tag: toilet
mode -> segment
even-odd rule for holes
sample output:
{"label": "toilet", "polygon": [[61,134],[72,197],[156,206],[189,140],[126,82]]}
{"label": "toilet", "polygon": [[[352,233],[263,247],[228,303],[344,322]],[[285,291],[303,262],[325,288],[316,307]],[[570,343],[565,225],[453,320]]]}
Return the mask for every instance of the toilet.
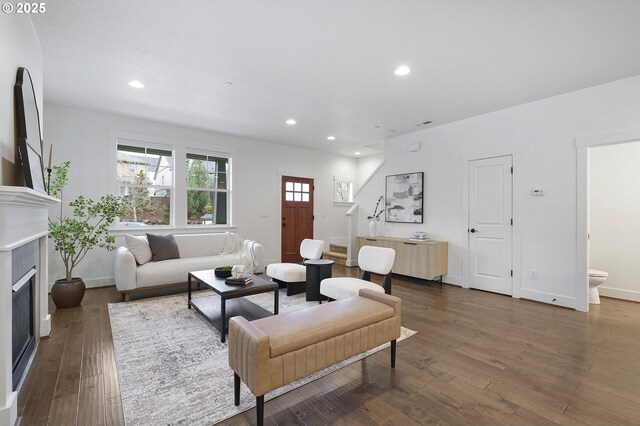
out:
{"label": "toilet", "polygon": [[608,277],[608,273],[606,272],[593,269],[589,269],[589,304],[600,304],[600,299],[599,295],[598,286],[605,282]]}

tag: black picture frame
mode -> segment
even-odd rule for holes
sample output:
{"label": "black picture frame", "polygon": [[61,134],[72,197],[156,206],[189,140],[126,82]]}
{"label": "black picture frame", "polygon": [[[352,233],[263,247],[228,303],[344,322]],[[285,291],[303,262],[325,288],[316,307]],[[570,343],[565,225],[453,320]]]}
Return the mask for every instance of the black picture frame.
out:
{"label": "black picture frame", "polygon": [[424,201],[424,172],[416,172],[393,175],[387,175],[385,181],[385,222],[400,223],[423,223],[424,219],[423,209]]}

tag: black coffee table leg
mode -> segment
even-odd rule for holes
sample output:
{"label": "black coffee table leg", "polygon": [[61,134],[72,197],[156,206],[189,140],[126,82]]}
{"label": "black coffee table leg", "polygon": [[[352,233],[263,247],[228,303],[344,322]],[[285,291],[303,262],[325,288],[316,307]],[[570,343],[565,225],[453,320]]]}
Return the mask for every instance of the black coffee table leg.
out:
{"label": "black coffee table leg", "polygon": [[188,309],[191,309],[192,287],[192,278],[191,274],[188,274]]}
{"label": "black coffee table leg", "polygon": [[274,315],[277,315],[278,313],[279,301],[279,289],[275,289],[274,294]]}
{"label": "black coffee table leg", "polygon": [[222,324],[221,329],[221,342],[224,343],[227,330],[226,309],[226,299],[221,297],[221,320]]}

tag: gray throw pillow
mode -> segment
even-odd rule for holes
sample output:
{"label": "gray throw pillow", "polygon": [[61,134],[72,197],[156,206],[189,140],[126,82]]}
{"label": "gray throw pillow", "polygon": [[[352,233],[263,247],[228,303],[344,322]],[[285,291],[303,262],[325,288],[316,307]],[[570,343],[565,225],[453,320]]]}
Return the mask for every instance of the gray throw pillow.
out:
{"label": "gray throw pillow", "polygon": [[174,237],[172,234],[160,235],[146,233],[152,256],[152,260],[153,262],[180,258],[178,247]]}

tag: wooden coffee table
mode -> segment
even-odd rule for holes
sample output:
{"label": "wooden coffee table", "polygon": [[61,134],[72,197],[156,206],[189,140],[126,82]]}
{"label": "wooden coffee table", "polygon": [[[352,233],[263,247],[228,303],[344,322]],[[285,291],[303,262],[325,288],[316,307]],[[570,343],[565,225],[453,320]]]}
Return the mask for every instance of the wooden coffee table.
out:
{"label": "wooden coffee table", "polygon": [[[279,294],[279,288],[278,284],[251,274],[253,282],[245,286],[229,286],[225,284],[225,278],[216,277],[213,270],[188,272],[188,309],[193,307],[218,329],[221,333],[221,342],[225,343],[225,336],[228,331],[228,320],[234,316],[242,316],[250,321],[278,314]],[[246,296],[270,292],[274,291],[274,307],[273,314],[260,306],[244,298]],[[192,280],[213,290],[218,295],[197,298],[192,300]],[[219,307],[216,301],[219,297]]]}

